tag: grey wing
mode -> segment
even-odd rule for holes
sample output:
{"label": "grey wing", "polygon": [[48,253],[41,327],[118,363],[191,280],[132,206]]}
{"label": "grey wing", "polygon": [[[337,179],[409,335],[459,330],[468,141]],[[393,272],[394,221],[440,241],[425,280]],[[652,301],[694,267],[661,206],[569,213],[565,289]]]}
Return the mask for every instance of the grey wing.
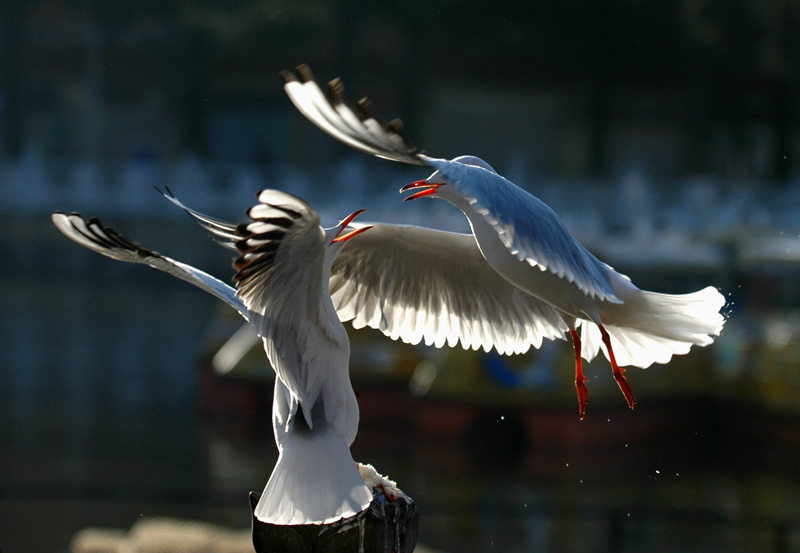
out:
{"label": "grey wing", "polygon": [[436,347],[461,345],[466,349],[496,349],[500,354],[522,353],[532,347],[539,347],[543,339],[563,339],[568,327],[555,309],[512,285],[493,270],[481,255],[473,236],[410,226],[375,224],[375,228],[353,239],[340,253],[333,265],[330,281],[331,296],[341,321],[351,320],[356,329],[366,326],[378,329],[391,338],[414,344],[422,342]]}
{"label": "grey wing", "polygon": [[68,238],[80,245],[110,258],[121,261],[144,264],[170,274],[202,289],[229,304],[245,318],[249,320],[250,314],[241,300],[237,297],[234,289],[213,276],[191,266],[171,259],[125,237],[112,228],[104,226],[97,218],[84,219],[79,213],[67,214],[56,212],[50,217],[57,229]]}
{"label": "grey wing", "polygon": [[297,68],[297,75],[285,70],[281,73],[285,91],[298,110],[321,129],[344,144],[381,158],[417,165],[427,165],[419,156],[419,152],[406,134],[402,121],[396,119],[387,124],[381,121],[373,112],[370,101],[366,98],[359,101],[355,110],[347,104],[344,94],[344,87],[340,79],[335,79],[329,83],[330,98],[323,93],[307,66],[302,65]]}
{"label": "grey wing", "polygon": [[557,214],[542,201],[496,173],[474,165],[439,159],[426,158],[427,162],[460,191],[470,202],[470,208],[477,212],[492,226],[507,249],[519,259],[525,261],[532,266],[537,266],[573,283],[588,296],[614,303],[621,303],[613,291],[609,278],[612,269],[589,252],[573,237]]}

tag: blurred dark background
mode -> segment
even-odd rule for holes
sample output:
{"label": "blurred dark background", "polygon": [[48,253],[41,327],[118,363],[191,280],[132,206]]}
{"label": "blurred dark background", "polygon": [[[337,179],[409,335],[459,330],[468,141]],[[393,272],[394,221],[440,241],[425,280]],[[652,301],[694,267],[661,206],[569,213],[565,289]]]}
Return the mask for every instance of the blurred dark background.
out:
{"label": "blurred dark background", "polygon": [[578,421],[569,345],[549,342],[540,351],[510,358],[397,344],[374,332],[352,332],[352,375],[363,415],[353,457],[373,464],[419,502],[422,517],[420,543],[442,551],[800,551],[800,345],[800,270],[800,1],[631,0],[538,2],[432,0],[391,2],[246,0],[175,2],[158,1],[4,0],[0,3],[0,188],[3,192],[0,250],[0,551],[86,551],[75,536],[87,528],[128,529],[147,520],[203,521],[244,533],[250,522],[246,493],[264,487],[277,455],[269,423],[272,377],[262,353],[254,350],[224,374],[214,369],[214,355],[240,325],[216,300],[164,274],[103,259],[68,242],[49,223],[53,209],[92,214],[157,250],[227,279],[231,259],[152,189],[168,185],[188,206],[237,221],[262,187],[280,188],[309,200],[328,226],[360,206],[374,219],[464,230],[464,216],[443,202],[401,203],[398,188],[426,174],[348,150],[302,119],[283,93],[278,72],[307,62],[321,82],[341,76],[353,101],[367,94],[384,118],[402,117],[414,141],[433,156],[477,155],[552,206],[586,247],[646,288],[679,293],[717,285],[729,299],[726,329],[715,344],[661,366],[627,372],[640,405],[629,413],[602,358],[591,364],[588,420]]}
{"label": "blurred dark background", "polygon": [[[162,160],[190,153],[206,160],[266,163],[330,158],[340,152],[330,145],[305,148],[286,131],[292,117],[274,74],[305,61],[325,79],[340,75],[352,89],[371,96],[385,111],[401,114],[427,148],[455,149],[471,147],[501,161],[519,149],[532,169],[558,175],[605,176],[633,162],[658,175],[705,174],[786,182],[797,170],[796,96],[800,71],[799,4],[791,0],[770,0],[763,2],[696,0],[531,3],[441,0],[422,3],[402,0],[378,7],[352,0],[283,2],[231,0],[225,2],[7,1],[2,5],[2,154],[15,160],[33,148],[45,155],[103,159],[147,155]],[[467,133],[445,132],[440,126],[464,115]]]}

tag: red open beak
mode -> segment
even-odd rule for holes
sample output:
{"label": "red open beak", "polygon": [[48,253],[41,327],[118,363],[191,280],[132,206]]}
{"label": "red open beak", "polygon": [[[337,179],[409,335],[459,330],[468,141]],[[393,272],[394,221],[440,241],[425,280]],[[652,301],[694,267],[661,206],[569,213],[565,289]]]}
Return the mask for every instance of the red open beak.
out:
{"label": "red open beak", "polygon": [[424,180],[416,181],[409,184],[400,189],[400,192],[404,192],[408,190],[421,188],[424,189],[411,195],[403,199],[403,201],[415,200],[421,197],[433,194],[437,191],[437,189],[445,183],[431,183]]}
{"label": "red open beak", "polygon": [[357,216],[366,211],[365,208],[352,213],[343,220],[339,225],[340,229],[334,238],[330,243],[345,242],[358,235],[374,227],[370,225],[358,228],[345,234],[341,234],[344,230]]}

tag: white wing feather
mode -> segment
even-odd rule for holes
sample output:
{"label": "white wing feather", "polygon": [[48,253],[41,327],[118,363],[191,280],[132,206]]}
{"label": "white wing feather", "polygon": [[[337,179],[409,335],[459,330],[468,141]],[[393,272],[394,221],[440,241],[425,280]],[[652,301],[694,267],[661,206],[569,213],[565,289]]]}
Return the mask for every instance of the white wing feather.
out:
{"label": "white wing feather", "polygon": [[410,226],[375,224],[373,229],[355,238],[340,253],[333,265],[330,283],[331,295],[341,321],[351,320],[355,328],[368,326],[379,330],[391,338],[414,344],[422,342],[436,347],[461,345],[467,349],[495,349],[501,354],[520,353],[541,345],[543,339],[563,338],[568,328],[561,315],[549,305],[514,287],[491,268],[483,258],[472,235],[452,233]]}

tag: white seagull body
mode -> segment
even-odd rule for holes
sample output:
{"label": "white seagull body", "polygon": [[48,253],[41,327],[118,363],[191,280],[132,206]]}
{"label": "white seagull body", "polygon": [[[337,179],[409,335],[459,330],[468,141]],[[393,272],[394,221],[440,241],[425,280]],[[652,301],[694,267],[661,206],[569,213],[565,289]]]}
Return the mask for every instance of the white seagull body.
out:
{"label": "white seagull body", "polygon": [[349,339],[333,307],[328,288],[330,269],[335,257],[349,239],[371,227],[363,226],[353,232],[342,233],[359,211],[332,229],[321,229],[319,216],[304,202],[284,192],[265,190],[258,194],[259,203],[248,211],[251,222],[236,226],[198,213],[186,207],[170,195],[168,199],[179,205],[226,245],[237,250],[235,288],[191,266],[172,260],[128,239],[94,219],[85,220],[78,214],[53,213],[52,219],[57,228],[76,243],[116,260],[146,264],[196,285],[232,306],[253,326],[261,338],[268,357],[277,374],[273,406],[273,429],[280,456],[254,513],[258,520],[273,524],[322,524],[358,514],[369,505],[373,497],[353,460],[349,448],[356,435],[359,418],[357,402],[349,377]]}
{"label": "white seagull body", "polygon": [[[576,381],[580,414],[583,419],[588,396],[580,358],[592,361],[604,343],[604,352],[611,362],[614,376],[631,408],[635,407],[635,399],[620,367],[629,365],[645,368],[654,363],[667,363],[674,354],[686,354],[692,345],[708,346],[722,330],[724,318],[720,312],[725,303],[724,297],[713,287],[683,295],[667,295],[638,289],[630,280],[593,256],[572,236],[556,213],[540,200],[499,175],[485,161],[473,156],[463,156],[450,160],[435,158],[422,154],[407,137],[401,121],[382,122],[373,114],[370,102],[363,98],[354,110],[345,102],[343,84],[337,79],[330,82],[329,97],[323,93],[306,66],[299,66],[297,76],[288,71],[282,73],[285,91],[298,109],[310,120],[333,137],[355,148],[382,158],[431,168],[435,171],[426,179],[411,184],[400,190],[421,189],[406,200],[428,196],[444,199],[463,211],[468,220],[485,266],[496,272],[508,284],[536,301],[541,325],[564,332],[569,331],[576,351]],[[460,295],[460,291],[442,287],[433,292],[444,296]],[[515,313],[527,307],[506,304],[493,307]],[[414,287],[417,283],[412,281],[405,286]],[[335,302],[341,315],[341,306]]]}

